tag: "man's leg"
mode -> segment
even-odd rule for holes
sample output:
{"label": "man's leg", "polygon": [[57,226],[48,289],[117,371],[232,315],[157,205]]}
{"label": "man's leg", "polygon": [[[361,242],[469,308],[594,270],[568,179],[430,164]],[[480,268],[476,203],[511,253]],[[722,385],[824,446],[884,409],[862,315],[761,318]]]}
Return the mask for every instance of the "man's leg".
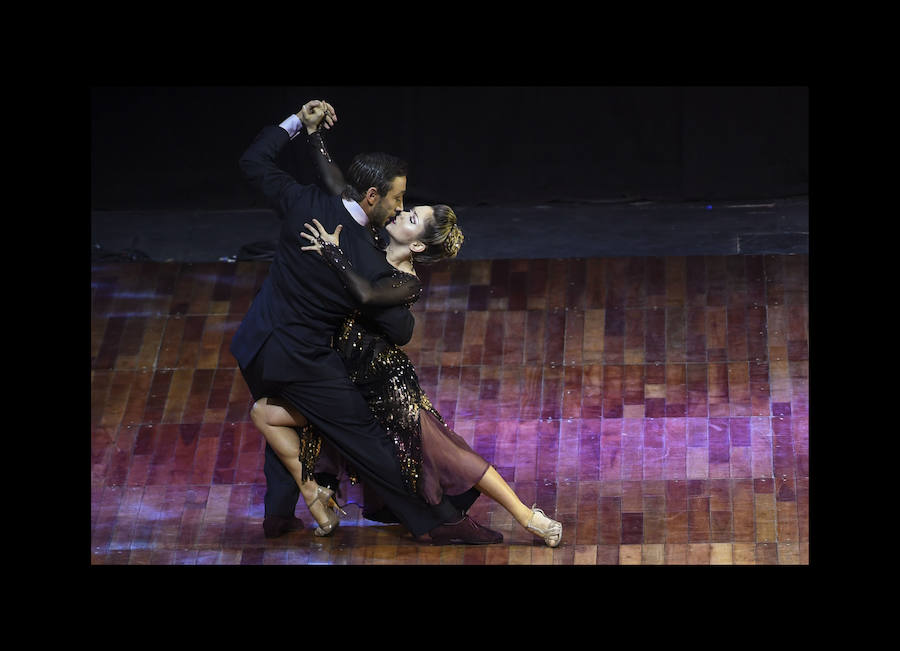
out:
{"label": "man's leg", "polygon": [[[300,495],[299,487],[293,477],[279,460],[278,456],[268,443],[265,444],[264,473],[267,485],[264,500],[265,519],[263,525],[264,533],[267,538],[277,537],[289,531],[299,530],[303,528],[303,523],[294,515]],[[264,396],[274,388],[266,385],[262,378],[261,355],[257,356],[247,367],[240,370],[255,402]]]}
{"label": "man's leg", "polygon": [[348,378],[333,378],[307,382],[290,383],[281,387],[279,397],[292,405],[309,420],[322,436],[336,447],[347,459],[371,488],[377,492],[382,499],[414,536],[421,536],[445,523],[458,521],[462,516],[447,499],[434,507],[406,491],[401,473],[400,464],[394,453],[393,442],[376,421],[362,395]]}
{"label": "man's leg", "polygon": [[294,478],[284,466],[268,442],[265,447],[264,470],[267,485],[264,500],[266,522],[264,526],[267,537],[275,537],[291,530],[302,528],[302,524],[296,519],[294,514],[300,495],[299,487]]}
{"label": "man's leg", "polygon": [[284,466],[271,446],[267,442],[265,451],[264,470],[267,482],[267,488],[264,500],[266,515],[274,515],[282,517],[289,517],[293,515],[300,496],[299,488],[294,478]]}
{"label": "man's leg", "polygon": [[[407,492],[393,448],[393,442],[375,420],[370,409],[355,385],[346,377],[273,385],[263,382],[261,364],[256,359],[247,372],[242,369],[255,400],[268,396],[276,396],[286,401],[307,418],[325,439],[347,458],[370,488],[378,493],[384,503],[417,539],[429,533],[434,542],[455,542],[481,544],[502,542],[502,535],[485,528],[464,515],[446,497],[439,505],[431,506],[421,499]],[[294,495],[291,513],[296,506],[299,488],[287,493],[285,479],[290,478],[293,488],[298,485],[267,444],[265,467],[268,487],[266,509],[283,508],[288,495]],[[266,526],[270,520],[282,520],[278,515],[267,516]]]}
{"label": "man's leg", "polygon": [[301,437],[296,428],[304,428],[307,424],[306,418],[287,404],[280,401],[276,398],[263,398],[255,402],[251,410],[251,419],[267,440],[268,447],[280,463],[292,477],[297,485],[310,513],[321,527],[325,527],[333,516],[329,511],[327,505],[316,499],[319,492],[319,487],[312,473],[312,468],[303,466],[310,463],[301,452]]}

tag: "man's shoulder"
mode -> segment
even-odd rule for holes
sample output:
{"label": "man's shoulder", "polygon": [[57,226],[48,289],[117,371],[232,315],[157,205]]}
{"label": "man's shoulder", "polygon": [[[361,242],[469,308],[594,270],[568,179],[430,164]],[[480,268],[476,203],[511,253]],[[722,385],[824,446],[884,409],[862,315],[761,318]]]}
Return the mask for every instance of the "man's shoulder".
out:
{"label": "man's shoulder", "polygon": [[310,185],[298,184],[295,188],[295,192],[290,205],[290,214],[292,218],[308,221],[315,218],[322,222],[336,223],[346,212],[339,197],[326,192],[316,185]]}

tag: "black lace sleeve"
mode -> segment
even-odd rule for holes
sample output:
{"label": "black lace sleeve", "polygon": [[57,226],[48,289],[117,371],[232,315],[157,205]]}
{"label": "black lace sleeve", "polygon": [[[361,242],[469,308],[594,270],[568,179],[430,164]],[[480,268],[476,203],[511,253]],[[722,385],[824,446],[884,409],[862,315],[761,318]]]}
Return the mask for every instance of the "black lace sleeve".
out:
{"label": "black lace sleeve", "polygon": [[331,194],[340,195],[344,189],[345,185],[345,179],[339,167],[335,164],[328,151],[325,142],[321,129],[308,135],[309,151],[321,179],[323,183]]}
{"label": "black lace sleeve", "polygon": [[396,270],[393,274],[381,278],[373,282],[357,274],[341,249],[335,245],[318,238],[319,242],[322,246],[323,259],[339,274],[345,286],[360,305],[368,307],[385,307],[403,305],[411,305],[419,298],[422,288],[421,282],[416,276]]}

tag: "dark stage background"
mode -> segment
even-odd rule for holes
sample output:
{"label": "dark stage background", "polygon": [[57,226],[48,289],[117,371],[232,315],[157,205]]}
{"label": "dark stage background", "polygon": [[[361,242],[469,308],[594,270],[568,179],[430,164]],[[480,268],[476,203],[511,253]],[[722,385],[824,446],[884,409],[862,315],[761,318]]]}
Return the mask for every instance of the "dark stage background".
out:
{"label": "dark stage background", "polygon": [[[624,200],[682,201],[792,197],[808,194],[808,89],[804,87],[329,87],[116,87],[91,88],[91,181],[93,210],[221,210],[265,207],[242,179],[237,160],[264,124],[277,124],[310,99],[326,99],[335,106],[340,121],[327,137],[333,156],[344,169],[357,152],[382,150],[405,158],[410,164],[408,204],[444,202],[455,206],[554,202],[600,202]],[[281,164],[301,179],[313,179],[304,147],[288,147]]]}

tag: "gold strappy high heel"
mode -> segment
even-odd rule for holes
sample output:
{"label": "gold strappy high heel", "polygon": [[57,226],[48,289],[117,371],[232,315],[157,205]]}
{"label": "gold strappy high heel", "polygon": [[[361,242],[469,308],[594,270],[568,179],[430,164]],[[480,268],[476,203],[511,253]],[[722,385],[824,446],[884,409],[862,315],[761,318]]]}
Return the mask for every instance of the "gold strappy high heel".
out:
{"label": "gold strappy high heel", "polygon": [[532,508],[532,515],[526,527],[526,529],[542,538],[549,547],[555,547],[559,545],[562,537],[562,527],[561,523],[550,518],[540,509],[535,504]]}
{"label": "gold strappy high heel", "polygon": [[316,497],[308,504],[308,508],[319,501],[325,509],[326,515],[328,521],[325,525],[319,524],[314,531],[314,535],[321,537],[331,535],[340,523],[340,517],[337,512],[347,515],[345,511],[341,508],[333,498],[335,492],[330,489],[317,486]]}

